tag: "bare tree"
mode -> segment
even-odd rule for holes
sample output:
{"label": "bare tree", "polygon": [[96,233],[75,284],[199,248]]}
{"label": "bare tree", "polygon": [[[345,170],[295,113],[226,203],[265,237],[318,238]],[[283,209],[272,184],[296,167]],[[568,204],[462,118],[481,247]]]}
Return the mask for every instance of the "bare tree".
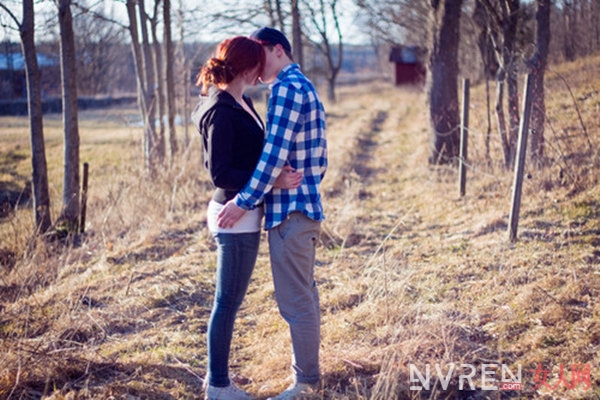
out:
{"label": "bare tree", "polygon": [[600,2],[597,0],[563,0],[564,10],[570,7],[576,16],[572,24],[566,34],[574,36],[572,42],[575,46],[576,50],[576,56],[581,57],[593,54],[599,50],[600,46]]}
{"label": "bare tree", "polygon": [[[173,65],[174,59],[171,31],[170,0],[155,0],[147,5],[152,5],[152,16],[146,10],[146,2],[139,0],[127,0],[125,4],[129,23],[125,26],[81,4],[77,4],[84,14],[90,14],[92,21],[96,21],[102,29],[102,23],[108,22],[110,26],[118,26],[128,30],[131,38],[131,47],[138,91],[138,101],[144,125],[142,145],[144,164],[147,171],[152,174],[156,165],[164,162],[166,151],[166,141],[164,115],[167,121],[169,130],[170,159],[172,159],[178,148],[175,129],[175,90]],[[161,27],[165,43],[163,48],[160,35]],[[158,131],[156,121],[158,121]]]}
{"label": "bare tree", "polygon": [[[519,114],[517,72],[517,48],[516,43],[519,18],[520,0],[508,0],[500,2],[494,2],[490,0],[477,0],[484,11],[488,17],[478,19],[479,23],[489,24],[482,27],[482,31],[486,32],[489,40],[493,43],[497,61],[499,66],[496,77],[497,84],[496,89],[496,116],[500,138],[504,154],[505,167],[509,168],[513,165],[516,150],[518,130],[520,118]],[[507,106],[509,115],[508,128],[505,113],[504,96],[505,84],[508,92]]]}
{"label": "bare tree", "polygon": [[265,0],[264,7],[269,17],[271,26],[279,29],[280,31],[285,32],[286,30],[286,17],[280,0]]}
{"label": "bare tree", "polygon": [[600,48],[600,2],[598,1],[591,0],[591,26],[592,24],[591,33],[591,40],[594,45],[591,51],[598,51]]}
{"label": "bare tree", "polygon": [[561,59],[572,61],[580,57],[592,54],[600,49],[600,2],[597,0],[557,0],[555,11],[557,18],[556,24],[553,28],[553,34],[557,39],[556,43],[561,54]]}
{"label": "bare tree", "polygon": [[0,3],[0,7],[6,12],[19,28],[22,50],[24,54],[27,86],[29,124],[32,159],[32,182],[34,197],[34,202],[33,206],[36,231],[42,234],[48,231],[51,226],[50,201],[46,158],[45,151],[43,125],[42,98],[40,80],[40,72],[38,67],[34,36],[35,32],[34,25],[34,7],[33,0],[23,0],[22,4],[23,8],[22,21],[21,23],[6,6]]}
{"label": "bare tree", "polygon": [[165,138],[165,125],[163,116],[165,115],[165,97],[166,99],[164,80],[164,70],[163,53],[159,38],[158,30],[159,20],[159,11],[161,0],[155,0],[153,14],[147,18],[150,23],[152,38],[152,46],[148,46],[148,51],[151,51],[150,57],[152,60],[152,67],[156,78],[154,86],[158,108],[158,132],[155,132],[154,144],[151,148],[151,158],[156,161],[163,162],[165,158],[166,141]]}
{"label": "bare tree", "polygon": [[77,232],[79,228],[80,208],[80,198],[79,165],[80,159],[79,152],[80,140],[79,136],[78,115],[76,54],[71,7],[71,0],[58,0],[58,15],[60,31],[60,49],[63,108],[64,140],[64,165],[63,188],[63,202],[59,225],[69,233]]}
{"label": "bare tree", "polygon": [[429,16],[430,6],[427,1],[414,0],[375,1],[369,0],[355,0],[356,5],[360,8],[373,38],[387,43],[398,44],[408,44],[426,47],[429,35]]}
{"label": "bare tree", "polygon": [[76,32],[86,32],[85,35],[76,36],[78,92],[81,95],[93,95],[107,93],[116,88],[123,89],[119,84],[119,68],[123,67],[124,62],[123,55],[124,29],[113,21],[109,21],[79,4],[73,12],[80,11],[74,20],[74,28]]}
{"label": "bare tree", "polygon": [[232,35],[244,34],[244,32],[251,33],[251,29],[266,25],[274,27],[286,33],[286,28],[285,24],[288,14],[280,0],[250,0],[243,2],[236,0],[220,0],[220,6],[218,10],[211,12],[205,8],[202,8],[203,13],[200,17],[204,23],[205,29],[215,30]]}
{"label": "bare tree", "polygon": [[544,134],[545,112],[544,76],[546,68],[549,49],[550,37],[550,0],[536,0],[537,9],[536,16],[537,26],[536,33],[536,49],[528,64],[532,79],[532,93],[534,101],[531,114],[530,128],[532,132],[531,139],[531,149],[530,154],[533,161],[539,163],[544,153]]}
{"label": "bare tree", "polygon": [[[140,109],[144,123],[144,130],[142,144],[143,157],[146,170],[152,174],[154,166],[153,159],[153,152],[156,141],[155,120],[156,96],[154,74],[149,42],[147,31],[147,17],[143,3],[136,0],[127,0],[126,4],[129,23],[129,29],[133,54],[138,86],[138,100]],[[142,32],[142,43],[140,44],[139,30]],[[138,13],[140,22],[138,23]]]}
{"label": "bare tree", "polygon": [[175,68],[177,76],[182,77],[177,81],[176,88],[176,97],[179,101],[179,107],[183,122],[184,140],[183,144],[184,148],[188,147],[190,143],[189,129],[190,119],[190,110],[191,98],[190,94],[191,84],[190,67],[188,58],[185,49],[185,39],[184,10],[182,0],[179,0],[177,15],[177,23],[179,35],[175,51]]}
{"label": "bare tree", "polygon": [[291,0],[292,31],[292,43],[293,53],[295,61],[299,64],[302,70],[304,70],[304,56],[302,34],[302,26],[301,15],[299,7],[299,0]]}
{"label": "bare tree", "polygon": [[477,45],[483,66],[483,72],[485,83],[486,111],[487,121],[487,129],[485,137],[485,153],[487,161],[491,161],[490,148],[490,143],[492,124],[491,98],[490,91],[490,80],[494,79],[498,71],[498,63],[495,55],[494,46],[491,29],[492,25],[489,20],[490,17],[480,0],[475,0],[473,11],[472,19],[479,30],[477,37]]}
{"label": "bare tree", "polygon": [[[145,123],[146,128],[145,131],[148,135],[146,139],[147,162],[148,172],[153,173],[158,160],[164,159],[164,155],[161,151],[165,148],[162,145],[162,138],[158,138],[155,129],[159,93],[157,71],[157,58],[159,55],[154,52],[150,40],[150,35],[148,31],[148,27],[152,28],[151,20],[146,10],[145,1],[137,0],[137,8],[139,20],[139,26],[141,34],[141,46],[144,69],[145,87],[150,98],[150,102],[146,104],[147,119]],[[156,0],[155,3],[161,0]]]}
{"label": "bare tree", "polygon": [[[336,79],[341,69],[343,58],[343,38],[341,28],[339,22],[338,0],[330,0],[326,6],[324,0],[318,0],[318,7],[313,7],[309,1],[302,1],[308,13],[310,23],[307,32],[316,31],[319,40],[312,40],[312,42],[325,58],[327,64],[326,73],[326,77],[328,85],[328,99],[334,103],[336,99],[335,92]],[[338,43],[332,42],[329,23],[332,22],[336,37]]]}
{"label": "bare tree", "polygon": [[78,84],[78,94],[108,94],[116,92],[132,92],[136,90],[136,82],[131,80],[131,76],[135,74],[131,46],[127,44],[123,36],[128,31],[128,27],[125,23],[102,11],[98,12],[98,3],[89,6],[84,2],[73,2],[72,6],[78,15],[74,19],[75,31],[87,32],[85,35],[76,36]]}
{"label": "bare tree", "polygon": [[176,111],[175,98],[175,88],[173,62],[174,60],[174,50],[172,41],[171,24],[171,5],[170,0],[163,0],[164,41],[165,55],[165,83],[167,98],[167,117],[169,133],[170,155],[170,160],[172,161],[178,151],[178,146],[175,127],[175,115]]}
{"label": "bare tree", "polygon": [[431,20],[432,26],[430,30],[431,36],[428,86],[429,115],[431,128],[431,147],[429,163],[449,163],[459,154],[459,126],[458,81],[458,50],[461,9],[463,0],[431,0]]}
{"label": "bare tree", "polygon": [[[163,161],[166,153],[165,127],[164,116],[166,117],[168,132],[169,154],[169,163],[171,163],[178,150],[178,146],[175,127],[175,95],[173,70],[174,54],[171,31],[170,0],[155,0],[153,16],[149,17],[152,36],[152,55],[155,80],[156,95],[158,101],[159,131],[156,135],[155,145],[152,151],[157,160]],[[163,15],[163,46],[158,35],[159,15]],[[158,11],[162,1],[162,14]]]}

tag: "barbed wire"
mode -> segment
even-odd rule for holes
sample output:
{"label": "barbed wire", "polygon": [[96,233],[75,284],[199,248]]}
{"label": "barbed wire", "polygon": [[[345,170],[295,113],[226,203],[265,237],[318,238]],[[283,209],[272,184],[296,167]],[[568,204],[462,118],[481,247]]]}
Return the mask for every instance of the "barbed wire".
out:
{"label": "barbed wire", "polygon": [[[487,177],[495,180],[499,183],[503,183],[507,178],[507,174],[512,173],[512,168],[503,168],[503,171],[496,174],[485,171],[481,168],[472,160],[462,158],[459,156],[455,156],[451,159],[458,164],[461,161],[466,168],[471,172],[479,176]],[[556,157],[550,164],[550,166],[558,166],[561,170],[565,170],[569,168],[568,164],[565,161],[568,157],[557,143],[546,141],[545,145]],[[487,139],[489,140],[492,136],[489,131],[488,133],[472,127],[465,127],[469,138]],[[433,129],[429,129],[429,133],[439,137],[445,138],[453,134],[458,130],[463,129],[462,125],[458,124],[450,130],[446,132],[440,132]],[[534,130],[530,129],[528,134],[532,135],[536,134]],[[554,131],[551,125],[549,130]],[[570,149],[570,153],[575,150]],[[488,159],[487,162],[492,161]]]}
{"label": "barbed wire", "polygon": [[435,134],[435,136],[443,137],[447,137],[452,135],[455,131],[460,130],[461,126],[460,124],[459,124],[447,132],[439,132],[434,129],[430,129],[431,132]]}
{"label": "barbed wire", "polygon": [[[472,164],[465,160],[460,157],[455,157],[455,160],[460,161],[462,160],[462,164],[466,167],[471,171],[479,175],[480,175],[495,179],[499,182],[503,182],[503,179],[500,178],[496,175],[486,172],[482,171],[479,169],[473,164]],[[505,174],[511,172],[508,170],[506,170]]]}

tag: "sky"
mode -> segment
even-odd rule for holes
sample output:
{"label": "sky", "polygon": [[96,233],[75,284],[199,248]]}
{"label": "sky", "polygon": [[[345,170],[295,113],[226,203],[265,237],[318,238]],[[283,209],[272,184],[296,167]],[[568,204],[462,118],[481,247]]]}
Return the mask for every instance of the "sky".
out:
{"label": "sky", "polygon": [[[343,38],[344,42],[357,44],[362,43],[369,43],[369,38],[361,29],[357,29],[357,23],[354,16],[357,15],[357,9],[352,0],[339,0],[340,4],[338,8],[341,12],[341,22]],[[7,40],[15,42],[19,41],[18,33],[14,28],[14,23],[12,19],[8,18],[5,11],[0,8],[0,43]],[[219,41],[234,34],[247,34],[246,29],[254,29],[253,28],[239,28],[245,31],[236,33],[234,29],[227,31],[215,29],[198,29],[199,34],[196,39],[204,41]],[[126,22],[126,12],[124,1],[102,0],[104,12],[108,15],[112,14],[116,18]],[[55,6],[53,2],[45,0],[46,1],[35,1],[36,11],[36,26],[40,26],[43,21],[43,12],[53,15]],[[22,5],[21,0],[2,0],[2,3],[10,8],[17,18],[21,19]],[[203,0],[203,6],[213,11],[226,6],[227,0]],[[172,0],[173,11],[177,10],[180,4],[190,3],[190,9],[198,6],[198,2],[194,0]],[[36,31],[36,39],[40,37],[40,33]],[[7,24],[13,27],[13,29],[6,27]],[[176,18],[174,14],[173,22]]]}

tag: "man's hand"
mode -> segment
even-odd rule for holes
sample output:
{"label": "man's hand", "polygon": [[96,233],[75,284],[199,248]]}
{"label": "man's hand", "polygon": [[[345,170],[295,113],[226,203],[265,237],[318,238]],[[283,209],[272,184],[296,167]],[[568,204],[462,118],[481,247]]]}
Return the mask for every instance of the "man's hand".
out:
{"label": "man's hand", "polygon": [[217,217],[217,223],[220,228],[229,228],[233,227],[238,220],[244,215],[246,211],[241,208],[237,206],[233,200],[231,200],[225,204],[223,208],[219,213]]}
{"label": "man's hand", "polygon": [[303,178],[303,174],[297,171],[290,166],[284,166],[280,174],[274,183],[273,187],[281,189],[294,189],[300,186],[302,182]]}

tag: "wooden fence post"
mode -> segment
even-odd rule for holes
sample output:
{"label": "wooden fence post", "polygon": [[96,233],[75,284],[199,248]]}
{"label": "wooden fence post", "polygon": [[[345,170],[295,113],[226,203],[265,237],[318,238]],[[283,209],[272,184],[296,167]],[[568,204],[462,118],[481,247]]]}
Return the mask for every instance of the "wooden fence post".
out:
{"label": "wooden fence post", "polygon": [[80,216],[79,231],[80,233],[84,233],[85,229],[86,209],[88,184],[89,164],[84,162],[83,167],[83,181],[82,188]]}
{"label": "wooden fence post", "polygon": [[463,96],[461,120],[460,141],[459,166],[459,192],[461,197],[465,197],[466,187],[466,163],[468,155],[468,135],[469,113],[469,95],[470,84],[469,79],[463,79]]}
{"label": "wooden fence post", "polygon": [[527,144],[529,125],[530,113],[532,101],[531,97],[532,93],[532,87],[533,83],[530,74],[527,74],[525,82],[524,96],[522,106],[523,107],[519,130],[517,153],[517,157],[515,167],[513,190],[511,208],[509,220],[509,239],[511,242],[516,240],[521,199],[524,167],[526,158]]}

